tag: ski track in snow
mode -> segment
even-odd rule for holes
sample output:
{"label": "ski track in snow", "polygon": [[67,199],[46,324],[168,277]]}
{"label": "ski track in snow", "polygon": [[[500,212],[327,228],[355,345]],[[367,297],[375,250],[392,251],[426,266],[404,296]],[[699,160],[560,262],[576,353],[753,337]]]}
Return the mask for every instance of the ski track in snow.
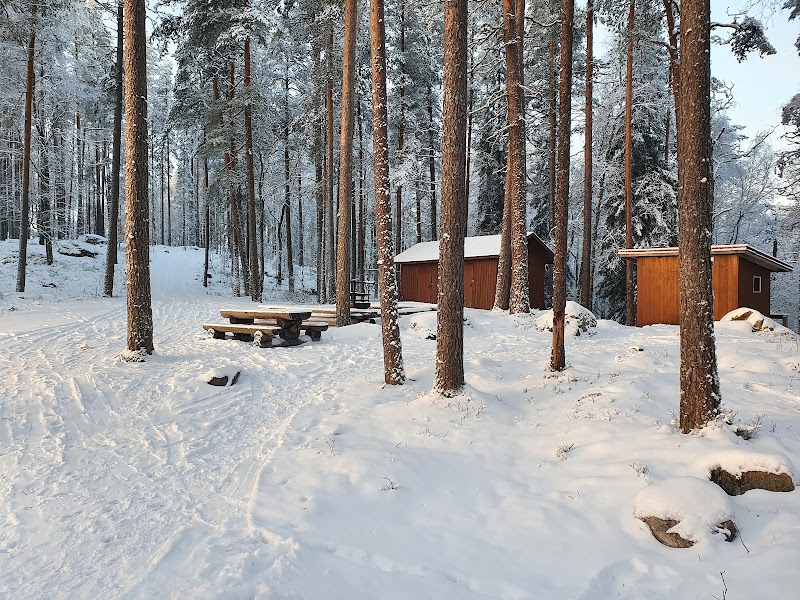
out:
{"label": "ski track in snow", "polygon": [[[8,525],[0,530],[0,596],[37,597],[44,592],[50,598],[157,597],[168,580],[174,589],[191,590],[227,580],[223,567],[237,576],[257,562],[265,570],[282,551],[277,537],[254,529],[248,510],[260,475],[302,404],[322,398],[316,393],[292,393],[299,388],[325,388],[333,383],[318,355],[321,343],[302,361],[303,348],[257,351],[246,344],[208,340],[198,325],[218,314],[219,307],[236,303],[211,296],[196,295],[195,264],[169,265],[183,258],[178,250],[164,256],[152,279],[156,354],[143,365],[120,362],[115,356],[123,349],[127,327],[124,304],[89,319],[4,337],[0,370],[11,375],[0,381],[0,397],[17,399],[0,404],[0,492],[3,521]],[[221,358],[243,371],[237,386],[216,388],[197,379]],[[292,369],[281,363],[283,352],[292,352]]]}

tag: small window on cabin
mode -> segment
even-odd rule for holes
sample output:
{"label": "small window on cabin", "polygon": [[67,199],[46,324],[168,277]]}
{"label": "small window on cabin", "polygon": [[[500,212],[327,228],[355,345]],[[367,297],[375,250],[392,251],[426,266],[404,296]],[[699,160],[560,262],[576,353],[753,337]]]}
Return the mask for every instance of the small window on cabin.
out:
{"label": "small window on cabin", "polygon": [[753,279],[753,293],[761,293],[762,291],[762,277],[760,276],[754,276]]}

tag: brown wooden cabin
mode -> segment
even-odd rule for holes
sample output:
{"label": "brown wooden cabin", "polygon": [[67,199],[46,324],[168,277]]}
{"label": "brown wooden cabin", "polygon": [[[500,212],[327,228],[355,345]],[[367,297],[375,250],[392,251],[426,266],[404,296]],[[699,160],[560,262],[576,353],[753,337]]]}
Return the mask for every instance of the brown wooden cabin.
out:
{"label": "brown wooden cabin", "polygon": [[[501,235],[470,237],[465,238],[465,256],[464,283],[465,307],[485,309],[490,310],[494,305]],[[400,280],[401,300],[436,303],[438,299],[438,269],[439,247],[438,241],[418,243],[395,257],[395,263],[400,266]],[[528,271],[530,302],[532,308],[545,309],[545,265],[554,263],[554,254],[541,239],[533,233],[528,233]]]}
{"label": "brown wooden cabin", "polygon": [[[740,307],[753,308],[765,315],[770,315],[770,275],[774,272],[791,272],[792,266],[750,246],[743,245],[712,245],[712,285],[714,297],[714,319],[718,320],[730,311]],[[620,250],[619,254],[623,259],[636,261],[637,265],[637,326],[656,324],[679,324],[679,265],[678,248],[643,248]]]}

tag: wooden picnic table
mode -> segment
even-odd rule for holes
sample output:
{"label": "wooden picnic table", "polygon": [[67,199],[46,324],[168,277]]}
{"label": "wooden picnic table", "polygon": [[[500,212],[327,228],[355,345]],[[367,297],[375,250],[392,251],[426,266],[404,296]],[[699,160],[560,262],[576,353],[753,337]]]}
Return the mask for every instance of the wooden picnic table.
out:
{"label": "wooden picnic table", "polygon": [[251,325],[255,323],[255,320],[266,321],[274,321],[280,328],[280,338],[287,340],[295,340],[299,338],[303,321],[311,317],[311,312],[289,311],[240,310],[230,309],[224,309],[220,311],[221,316],[228,319],[232,325]]}

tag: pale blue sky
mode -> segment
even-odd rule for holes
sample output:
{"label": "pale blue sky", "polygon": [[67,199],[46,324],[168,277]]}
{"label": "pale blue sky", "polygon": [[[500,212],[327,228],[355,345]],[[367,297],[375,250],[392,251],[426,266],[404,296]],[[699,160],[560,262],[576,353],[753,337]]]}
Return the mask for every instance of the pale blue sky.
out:
{"label": "pale blue sky", "polygon": [[[761,17],[767,30],[767,36],[777,51],[776,55],[759,58],[757,53],[749,55],[745,61],[739,64],[727,46],[712,46],[712,75],[733,85],[733,94],[736,105],[729,111],[733,122],[747,127],[746,134],[752,136],[759,131],[780,124],[780,108],[795,94],[800,92],[800,60],[794,43],[800,33],[800,20],[788,21],[788,11],[778,10],[770,17]],[[729,0],[712,0],[712,21],[730,22],[729,11],[734,14],[743,3]],[[774,148],[786,147],[785,141],[778,139],[784,130],[780,127],[773,135],[770,141]],[[725,36],[725,29],[719,32]],[[756,18],[760,16],[751,11]]]}

